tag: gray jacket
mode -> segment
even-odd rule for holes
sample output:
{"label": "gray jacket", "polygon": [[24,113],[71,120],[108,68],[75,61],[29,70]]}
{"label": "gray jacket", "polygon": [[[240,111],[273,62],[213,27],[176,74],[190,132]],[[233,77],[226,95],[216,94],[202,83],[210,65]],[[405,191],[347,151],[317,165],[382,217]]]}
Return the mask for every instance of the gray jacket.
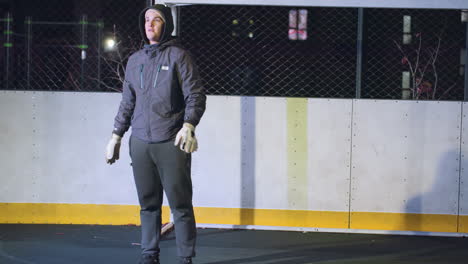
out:
{"label": "gray jacket", "polygon": [[[121,103],[115,120],[113,133],[122,136],[132,126],[132,135],[147,142],[160,142],[174,139],[184,122],[197,126],[205,110],[206,98],[199,74],[190,54],[178,44],[177,40],[170,39],[171,23],[166,23],[163,37],[159,45],[147,45],[141,50],[135,53],[129,58],[126,69]],[[169,8],[169,13],[165,10],[166,21],[172,21],[171,13]]]}

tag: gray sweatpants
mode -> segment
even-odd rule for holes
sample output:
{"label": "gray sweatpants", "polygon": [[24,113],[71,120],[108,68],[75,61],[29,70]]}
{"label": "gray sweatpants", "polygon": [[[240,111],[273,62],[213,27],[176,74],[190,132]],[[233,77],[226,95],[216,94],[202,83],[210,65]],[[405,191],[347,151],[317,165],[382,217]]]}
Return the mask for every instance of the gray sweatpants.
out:
{"label": "gray sweatpants", "polygon": [[161,224],[161,207],[163,200],[163,188],[165,192],[174,218],[174,220],[177,249],[177,253],[179,257],[190,257],[195,256],[196,229],[192,201],[191,162],[191,155],[185,153],[175,146],[173,141],[161,143],[147,143],[131,135],[130,142],[130,154],[136,187],[141,208],[140,212],[142,236],[142,254],[155,254],[159,253],[159,247]]}

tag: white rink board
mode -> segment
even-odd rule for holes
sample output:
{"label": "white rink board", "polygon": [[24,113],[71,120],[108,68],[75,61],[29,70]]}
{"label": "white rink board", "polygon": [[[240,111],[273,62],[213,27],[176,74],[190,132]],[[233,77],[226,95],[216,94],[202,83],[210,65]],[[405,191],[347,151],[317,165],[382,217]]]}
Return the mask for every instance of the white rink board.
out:
{"label": "white rink board", "polygon": [[334,99],[308,99],[308,170],[309,210],[322,211],[349,211],[349,198],[350,152],[352,105],[352,100]]}
{"label": "white rink board", "polygon": [[[8,99],[11,105],[5,105],[5,109],[16,109],[16,114],[11,116],[6,112],[1,110],[2,120],[9,119],[8,127],[14,130],[14,134],[6,135],[0,132],[0,141],[8,147],[14,149],[14,153],[23,153],[21,158],[2,151],[3,155],[9,155],[1,163],[1,175],[9,175],[6,191],[0,193],[0,202],[57,203],[107,204],[138,204],[131,171],[127,140],[123,141],[120,160],[112,166],[107,165],[105,161],[105,147],[110,137],[113,126],[113,120],[120,101],[120,94],[106,93],[39,92],[25,94],[18,92],[2,92],[0,98]],[[2,101],[2,110],[4,105]]]}
{"label": "white rink board", "polygon": [[[463,151],[461,163],[463,170],[461,177],[460,214],[468,215],[467,163],[465,157],[468,150],[464,141],[468,136],[465,129],[461,130],[461,102],[427,102],[380,100],[316,99],[308,99],[307,116],[307,210],[348,212],[350,205],[352,212],[380,212],[442,214],[458,214],[460,143]],[[104,149],[110,137],[121,94],[112,93],[30,92],[0,91],[0,173],[2,181],[0,185],[0,203],[65,203],[138,205],[128,153],[128,132],[124,138],[119,161],[110,167],[104,160]],[[194,187],[194,206],[200,207],[289,209],[287,147],[287,98],[218,96],[208,96],[206,113],[196,131],[200,149],[193,155],[192,176]],[[468,123],[465,113],[463,117],[464,128]]]}
{"label": "white rink board", "polygon": [[240,195],[239,191],[240,185],[240,166],[241,162],[240,157],[241,150],[240,145],[240,120],[241,108],[240,97],[214,96],[210,96],[207,100],[207,104],[205,113],[196,129],[196,134],[199,145],[199,150],[192,155],[192,179],[194,191],[193,206],[218,207],[227,207],[238,208],[240,204]]}
{"label": "white rink board", "polygon": [[1,179],[0,190],[0,202],[26,202],[34,200],[34,189],[38,189],[34,179],[37,178],[37,171],[31,164],[36,153],[33,153],[33,146],[34,142],[33,135],[32,119],[33,107],[33,98],[34,94],[30,92],[0,92],[0,175]]}
{"label": "white rink board", "polygon": [[251,196],[255,198],[251,208],[274,209],[288,209],[288,193],[287,162],[287,107],[285,98],[274,98],[256,97],[256,117],[255,124],[256,128],[255,153],[255,173],[254,190],[255,194]]}
{"label": "white rink board", "polygon": [[286,144],[286,100],[282,98],[239,97],[209,96],[207,102],[207,110],[196,132],[201,148],[193,155],[192,176],[194,187],[194,206],[207,207],[287,209]]}
{"label": "white rink board", "polygon": [[435,102],[355,100],[354,105],[352,152],[352,189],[351,212],[381,212],[404,213],[444,214],[457,214],[458,206],[460,132],[461,118],[461,102]]}

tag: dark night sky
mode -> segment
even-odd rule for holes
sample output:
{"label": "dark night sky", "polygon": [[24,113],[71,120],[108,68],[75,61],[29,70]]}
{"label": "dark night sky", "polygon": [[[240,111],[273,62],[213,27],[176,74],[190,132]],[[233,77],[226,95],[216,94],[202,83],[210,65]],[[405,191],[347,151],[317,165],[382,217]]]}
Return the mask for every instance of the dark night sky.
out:
{"label": "dark night sky", "polygon": [[114,23],[124,31],[133,30],[138,30],[137,25],[137,16],[139,11],[146,5],[144,0],[135,1],[121,0],[0,0],[0,13],[2,17],[7,12],[11,12],[15,22],[15,32],[21,33],[25,31],[23,22],[26,16],[31,16],[34,21],[52,21],[75,22],[80,20],[82,14],[87,14],[89,22],[96,22],[99,18],[103,19],[106,28],[111,29]]}

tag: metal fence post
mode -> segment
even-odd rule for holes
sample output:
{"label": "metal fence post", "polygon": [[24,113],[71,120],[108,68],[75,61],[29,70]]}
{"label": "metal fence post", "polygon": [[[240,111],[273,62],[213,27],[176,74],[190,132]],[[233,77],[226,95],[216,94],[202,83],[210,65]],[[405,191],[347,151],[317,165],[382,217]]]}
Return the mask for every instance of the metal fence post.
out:
{"label": "metal fence post", "polygon": [[87,44],[87,37],[86,39],[87,31],[87,27],[88,23],[87,19],[87,15],[82,15],[82,18],[80,23],[81,25],[81,46],[80,44],[81,52],[81,68],[80,89],[83,90],[84,88],[84,83],[85,65]]}
{"label": "metal fence post", "polygon": [[27,68],[27,84],[26,86],[29,91],[31,89],[30,85],[31,73],[31,52],[32,32],[32,17],[28,16],[26,19],[25,23],[26,25],[26,38],[27,62],[26,64]]}
{"label": "metal fence post", "polygon": [[465,22],[465,58],[464,77],[464,100],[467,101],[468,101],[468,22]]}
{"label": "metal fence post", "polygon": [[5,41],[4,46],[6,49],[6,64],[5,71],[6,69],[5,76],[6,80],[5,81],[6,85],[5,86],[6,89],[9,89],[10,78],[10,49],[11,49],[13,45],[11,37],[13,33],[12,26],[12,21],[13,21],[12,17],[10,13],[7,13],[7,15],[5,19],[5,29],[4,33],[6,36],[6,43]]}
{"label": "metal fence post", "polygon": [[363,35],[364,13],[364,9],[362,8],[358,8],[358,20],[357,31],[358,29],[357,38],[357,51],[356,72],[356,96],[355,94],[356,99],[357,99],[361,98],[362,78],[362,65],[363,51],[362,53],[363,45]]}
{"label": "metal fence post", "polygon": [[104,27],[104,23],[102,19],[99,19],[98,22],[98,27],[97,34],[98,32],[97,47],[98,59],[97,64],[98,62],[97,71],[98,71],[97,76],[98,74],[97,78],[98,80],[97,89],[100,90],[101,78],[101,69],[102,43],[103,39],[102,38],[102,32]]}

